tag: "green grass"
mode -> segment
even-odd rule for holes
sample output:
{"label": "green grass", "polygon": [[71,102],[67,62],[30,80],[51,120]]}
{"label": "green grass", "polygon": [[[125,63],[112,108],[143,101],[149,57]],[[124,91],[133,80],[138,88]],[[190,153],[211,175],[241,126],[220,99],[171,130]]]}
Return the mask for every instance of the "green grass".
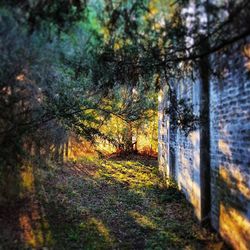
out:
{"label": "green grass", "polygon": [[[33,235],[38,234],[42,235],[37,241],[28,237],[22,237],[22,247],[57,249],[213,249],[218,240],[216,236],[208,231],[200,228],[193,218],[192,210],[174,184],[167,188],[159,176],[157,170],[157,162],[149,159],[137,158],[133,160],[105,160],[91,159],[68,163],[63,166],[45,170],[39,170],[36,176],[37,181],[35,199],[40,207],[40,219],[33,218]],[[46,221],[46,233],[41,234],[43,228],[37,224]],[[48,233],[51,240],[45,240]]]}

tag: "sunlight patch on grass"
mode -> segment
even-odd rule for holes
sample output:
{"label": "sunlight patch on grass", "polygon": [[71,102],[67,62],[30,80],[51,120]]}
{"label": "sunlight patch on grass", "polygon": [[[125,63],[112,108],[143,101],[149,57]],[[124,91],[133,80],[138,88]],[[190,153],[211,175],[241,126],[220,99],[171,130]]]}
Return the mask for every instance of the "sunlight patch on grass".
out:
{"label": "sunlight patch on grass", "polygon": [[38,248],[42,246],[47,246],[47,245],[51,246],[53,243],[52,235],[50,230],[48,221],[43,217],[43,215],[38,207],[33,205],[30,212],[28,211],[21,214],[20,214],[19,218],[19,222],[22,234],[21,235],[22,239],[27,247]]}
{"label": "sunlight patch on grass", "polygon": [[33,168],[30,166],[26,167],[22,170],[20,175],[21,177],[21,186],[22,190],[21,191],[21,195],[24,195],[25,192],[34,192],[34,179]]}
{"label": "sunlight patch on grass", "polygon": [[157,225],[151,220],[146,216],[139,213],[135,211],[130,211],[129,214],[136,222],[137,223],[142,227],[146,228],[155,229],[157,228]]}
{"label": "sunlight patch on grass", "polygon": [[152,168],[148,167],[146,167],[143,165],[137,162],[131,161],[108,161],[104,163],[103,163],[101,168],[99,172],[101,177],[111,178],[115,181],[117,182],[125,185],[132,189],[142,188],[142,187],[146,188],[152,186],[154,186],[158,181],[159,183],[159,178],[156,174],[152,172]]}
{"label": "sunlight patch on grass", "polygon": [[97,229],[100,235],[103,236],[106,241],[111,243],[112,241],[112,239],[110,235],[109,229],[105,226],[101,220],[93,217],[93,218],[90,219],[90,223],[94,225]]}

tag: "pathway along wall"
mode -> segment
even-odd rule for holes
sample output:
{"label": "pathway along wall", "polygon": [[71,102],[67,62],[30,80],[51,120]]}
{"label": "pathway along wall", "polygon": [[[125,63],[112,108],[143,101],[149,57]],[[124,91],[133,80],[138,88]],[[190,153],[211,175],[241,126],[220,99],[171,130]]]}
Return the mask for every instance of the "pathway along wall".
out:
{"label": "pathway along wall", "polygon": [[[169,104],[167,97],[167,89],[165,85],[159,94],[159,168],[165,178],[174,178],[177,182],[179,187],[193,206],[197,218],[201,221],[210,220],[211,224],[231,246],[237,249],[245,250],[250,249],[250,76],[241,53],[239,53],[238,60],[231,61],[226,58],[227,64],[219,63],[220,67],[218,70],[222,73],[220,77],[207,77],[205,68],[206,62],[202,63],[196,82],[187,79],[175,86],[178,99],[185,98],[188,103],[192,104],[194,113],[200,117],[201,122],[197,129],[187,135],[180,129],[171,128],[171,118],[163,112]],[[224,55],[215,55],[212,60],[221,60]]]}

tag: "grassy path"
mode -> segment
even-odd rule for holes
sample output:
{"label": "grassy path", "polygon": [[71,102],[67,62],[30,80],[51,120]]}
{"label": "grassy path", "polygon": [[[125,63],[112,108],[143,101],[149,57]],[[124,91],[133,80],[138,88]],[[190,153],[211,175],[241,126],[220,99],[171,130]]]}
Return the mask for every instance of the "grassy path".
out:
{"label": "grassy path", "polygon": [[150,159],[144,159],[139,157],[132,160],[127,159],[123,160],[118,159],[106,160],[85,161],[74,163],[68,163],[63,166],[51,168],[50,170],[40,170],[36,175],[40,182],[35,184],[36,190],[26,206],[19,211],[20,238],[24,244],[17,240],[15,242],[17,249],[27,248],[42,249],[164,249],[224,249],[223,245],[213,233],[200,228],[193,218],[192,210],[183,197],[174,187],[167,189],[157,174],[157,161]]}

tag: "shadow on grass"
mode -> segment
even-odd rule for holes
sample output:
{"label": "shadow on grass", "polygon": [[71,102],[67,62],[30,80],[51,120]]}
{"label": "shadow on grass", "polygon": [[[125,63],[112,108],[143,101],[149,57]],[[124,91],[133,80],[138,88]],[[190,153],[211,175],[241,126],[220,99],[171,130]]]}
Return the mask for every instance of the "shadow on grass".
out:
{"label": "shadow on grass", "polygon": [[30,190],[32,197],[19,212],[19,226],[21,227],[20,250],[23,246],[38,249],[45,247],[52,249],[154,249],[183,248],[188,247],[192,249],[214,249],[215,244],[221,244],[216,236],[198,226],[193,219],[192,210],[183,197],[175,187],[166,187],[157,174],[157,164],[155,160],[135,159],[127,159],[119,159],[84,161],[72,163],[68,162],[62,166],[52,167],[35,171],[33,178],[34,183]]}

